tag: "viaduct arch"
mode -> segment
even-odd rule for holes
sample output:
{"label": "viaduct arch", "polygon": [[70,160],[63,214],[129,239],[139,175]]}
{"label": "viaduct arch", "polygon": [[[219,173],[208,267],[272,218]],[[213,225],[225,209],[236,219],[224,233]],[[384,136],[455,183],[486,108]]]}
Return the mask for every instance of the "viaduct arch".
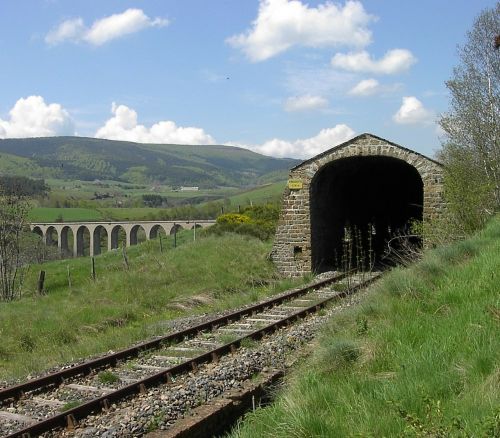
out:
{"label": "viaduct arch", "polygon": [[[395,234],[407,232],[412,221],[428,221],[439,216],[444,208],[442,196],[442,164],[416,152],[371,134],[362,134],[340,145],[326,151],[306,161],[291,169],[289,185],[285,190],[281,212],[271,257],[284,276],[297,276],[313,272],[318,273],[341,268],[349,252],[350,257],[360,257],[360,251],[364,251],[361,257],[373,259],[374,263],[380,259],[389,239]],[[360,246],[353,251],[347,251],[346,245],[355,241]]]}
{"label": "viaduct arch", "polygon": [[191,229],[204,228],[214,224],[215,220],[198,220],[196,221],[148,221],[126,222],[76,222],[54,223],[30,223],[31,231],[41,236],[44,243],[48,245],[57,245],[59,249],[62,253],[69,253],[70,232],[72,234],[73,244],[73,256],[82,256],[84,253],[84,235],[88,232],[90,243],[90,256],[98,255],[101,251],[100,241],[104,234],[107,238],[107,250],[118,249],[119,235],[120,231],[124,232],[126,237],[126,246],[136,245],[138,241],[138,233],[141,228],[145,232],[147,241],[157,237],[159,232],[163,230],[166,235],[172,234],[176,231],[183,229]]}

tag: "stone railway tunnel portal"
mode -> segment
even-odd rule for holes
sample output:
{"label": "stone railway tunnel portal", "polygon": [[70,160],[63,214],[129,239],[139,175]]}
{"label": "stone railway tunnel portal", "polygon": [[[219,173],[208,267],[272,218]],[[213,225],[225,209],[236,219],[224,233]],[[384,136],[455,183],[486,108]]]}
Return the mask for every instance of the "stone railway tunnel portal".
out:
{"label": "stone railway tunnel portal", "polygon": [[[365,266],[383,260],[388,241],[393,239],[391,247],[397,246],[398,239],[392,236],[408,233],[412,221],[427,221],[439,217],[444,207],[442,196],[442,165],[423,155],[372,134],[363,134],[301,163],[290,171],[290,183],[285,191],[272,253],[272,258],[281,274],[289,277],[359,266],[359,258]],[[425,244],[426,235],[421,237]]]}
{"label": "stone railway tunnel portal", "polygon": [[[312,271],[319,272],[342,269],[349,266],[365,268],[369,265],[376,265],[382,263],[390,263],[390,260],[383,261],[387,246],[387,242],[394,236],[411,233],[411,223],[423,220],[423,182],[417,170],[403,160],[382,156],[357,156],[336,160],[326,165],[316,174],[311,183],[310,190],[311,243]],[[398,238],[392,244],[397,245]]]}

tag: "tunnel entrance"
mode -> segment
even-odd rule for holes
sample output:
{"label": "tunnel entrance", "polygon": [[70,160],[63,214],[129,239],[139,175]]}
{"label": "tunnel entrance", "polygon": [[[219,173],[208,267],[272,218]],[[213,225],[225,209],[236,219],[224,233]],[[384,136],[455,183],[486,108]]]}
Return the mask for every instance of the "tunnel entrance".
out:
{"label": "tunnel entrance", "polygon": [[[333,270],[342,270],[348,268],[388,265],[391,261],[385,254],[388,241],[392,239],[391,246],[398,246],[398,235],[408,234],[411,222],[415,220],[421,221],[423,216],[423,182],[416,168],[399,159],[385,156],[358,156],[335,160],[321,168],[311,182],[310,195],[311,241],[312,270],[317,273]],[[414,237],[413,242],[419,244],[419,239]]]}

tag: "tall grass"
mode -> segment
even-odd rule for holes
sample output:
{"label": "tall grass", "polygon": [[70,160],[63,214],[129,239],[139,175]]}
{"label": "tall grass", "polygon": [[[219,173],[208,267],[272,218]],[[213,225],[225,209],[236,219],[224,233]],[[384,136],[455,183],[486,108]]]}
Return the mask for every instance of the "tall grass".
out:
{"label": "tall grass", "polygon": [[[249,237],[233,235],[201,238],[192,242],[192,233],[183,232],[178,235],[178,243],[182,245],[174,249],[170,237],[164,240],[164,252],[160,253],[158,239],[127,249],[130,270],[125,268],[121,250],[109,252],[95,258],[97,280],[93,281],[90,275],[91,260],[87,257],[55,261],[32,267],[24,286],[23,298],[18,301],[0,304],[0,379],[25,375],[59,363],[127,346],[137,340],[164,333],[168,328],[169,319],[237,306],[279,291],[290,286],[290,282],[278,283],[273,265],[266,259],[271,245]],[[35,294],[37,277],[40,269],[46,270],[45,297]],[[71,277],[71,288],[69,288],[68,269]]]}
{"label": "tall grass", "polygon": [[391,437],[395,436],[446,437],[500,436],[500,221],[498,217],[486,230],[469,240],[427,253],[422,260],[410,269],[395,269],[376,285],[367,299],[359,306],[333,318],[323,331],[312,359],[295,371],[273,405],[250,414],[232,433],[231,437]]}

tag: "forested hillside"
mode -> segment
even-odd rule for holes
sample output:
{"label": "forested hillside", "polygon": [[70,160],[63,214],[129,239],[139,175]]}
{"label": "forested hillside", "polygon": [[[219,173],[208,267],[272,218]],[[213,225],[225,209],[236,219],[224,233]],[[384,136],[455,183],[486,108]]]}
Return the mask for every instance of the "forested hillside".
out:
{"label": "forested hillside", "polygon": [[206,188],[221,186],[243,187],[286,179],[288,169],[297,164],[298,160],[267,157],[242,148],[212,145],[203,146],[144,144],[79,137],[50,137],[46,138],[10,139],[0,140],[0,175],[21,175],[36,178],[47,178],[89,180],[102,179],[138,183],[158,182],[171,185],[194,185]]}

